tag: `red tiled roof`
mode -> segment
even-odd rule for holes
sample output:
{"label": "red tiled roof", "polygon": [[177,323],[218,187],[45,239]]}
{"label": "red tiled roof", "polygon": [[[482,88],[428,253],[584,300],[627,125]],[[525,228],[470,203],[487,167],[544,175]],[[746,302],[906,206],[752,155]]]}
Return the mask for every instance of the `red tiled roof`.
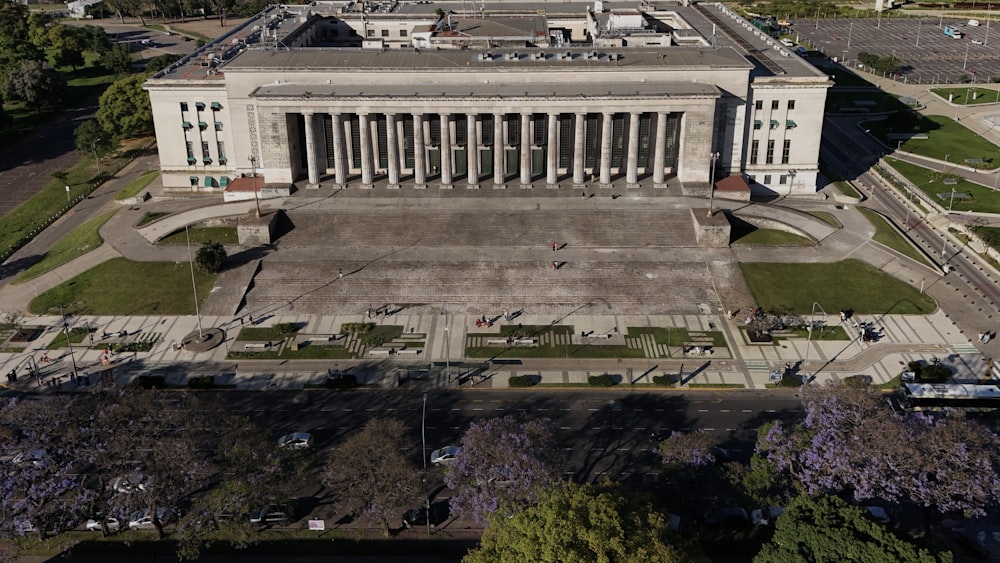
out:
{"label": "red tiled roof", "polygon": [[715,189],[721,191],[737,193],[750,191],[749,187],[740,175],[733,175],[722,179],[716,182]]}
{"label": "red tiled roof", "polygon": [[[225,191],[230,192],[254,192],[254,177],[240,177],[232,180],[226,188]],[[265,178],[259,175],[256,179],[256,186],[258,190],[265,185]]]}

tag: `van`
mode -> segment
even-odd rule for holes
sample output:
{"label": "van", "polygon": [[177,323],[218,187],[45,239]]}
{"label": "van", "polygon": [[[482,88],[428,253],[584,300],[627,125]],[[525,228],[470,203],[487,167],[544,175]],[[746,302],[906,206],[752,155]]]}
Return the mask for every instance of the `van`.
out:
{"label": "van", "polygon": [[974,19],[970,19],[967,23],[968,26],[976,27],[980,26],[980,24],[979,20]]}

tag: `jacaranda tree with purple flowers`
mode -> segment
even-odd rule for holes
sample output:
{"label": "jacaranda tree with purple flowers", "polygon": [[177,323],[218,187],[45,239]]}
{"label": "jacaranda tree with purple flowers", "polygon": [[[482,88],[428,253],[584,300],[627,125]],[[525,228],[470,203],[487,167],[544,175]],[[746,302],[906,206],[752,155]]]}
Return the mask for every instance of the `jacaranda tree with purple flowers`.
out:
{"label": "jacaranda tree with purple flowers", "polygon": [[562,449],[558,446],[552,420],[545,418],[523,420],[513,415],[472,423],[461,439],[461,452],[445,472],[445,483],[456,492],[451,500],[451,510],[458,514],[467,514],[481,524],[486,524],[489,515],[505,503],[515,506],[526,506],[535,502],[540,492],[557,481],[562,462]]}
{"label": "jacaranda tree with purple flowers", "polygon": [[931,415],[920,413],[896,414],[876,390],[838,385],[809,387],[802,394],[807,415],[800,425],[775,422],[759,432],[756,454],[767,459],[777,471],[787,473],[807,493],[847,494],[856,500],[881,499],[891,502],[910,501],[924,507],[928,518],[930,510],[963,512],[970,515],[983,515],[988,507],[1000,503],[1000,481],[982,476],[993,475],[1000,466],[1000,439],[980,424],[956,413]]}
{"label": "jacaranda tree with purple flowers", "polygon": [[708,467],[716,464],[718,460],[713,448],[717,445],[718,441],[713,435],[703,430],[697,430],[690,432],[676,431],[657,445],[657,450],[664,464],[668,470],[679,470],[689,468],[694,469]]}

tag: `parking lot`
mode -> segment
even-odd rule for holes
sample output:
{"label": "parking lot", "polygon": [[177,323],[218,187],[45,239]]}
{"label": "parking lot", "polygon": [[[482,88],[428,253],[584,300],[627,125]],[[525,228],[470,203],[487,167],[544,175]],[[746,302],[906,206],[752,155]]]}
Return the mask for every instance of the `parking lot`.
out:
{"label": "parking lot", "polygon": [[[919,18],[903,19],[882,17],[881,21],[874,19],[827,19],[794,21],[790,31],[801,41],[840,61],[846,61],[847,66],[857,66],[857,57],[859,52],[898,57],[901,61],[903,69],[898,78],[902,81],[921,83],[956,83],[963,74],[980,82],[987,82],[992,78],[1000,79],[1000,27],[991,29],[983,21],[981,26],[968,26],[968,19],[944,18]],[[943,33],[944,26],[953,26],[965,35],[960,39],[950,38]]]}

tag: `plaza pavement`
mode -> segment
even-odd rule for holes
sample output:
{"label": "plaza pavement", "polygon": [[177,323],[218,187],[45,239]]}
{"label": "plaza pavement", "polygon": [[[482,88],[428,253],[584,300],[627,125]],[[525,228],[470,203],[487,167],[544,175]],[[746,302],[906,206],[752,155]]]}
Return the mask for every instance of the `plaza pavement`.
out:
{"label": "plaza pavement", "polygon": [[[911,360],[938,358],[957,369],[959,379],[976,380],[991,371],[980,352],[943,312],[922,316],[892,315],[859,318],[879,326],[885,337],[875,344],[861,344],[858,340],[814,341],[787,336],[775,345],[750,345],[740,329],[752,302],[740,276],[732,274],[737,261],[833,261],[851,257],[861,259],[913,284],[940,278],[940,273],[870,241],[873,228],[857,213],[821,200],[783,200],[777,206],[719,202],[738,216],[780,220],[818,241],[816,246],[796,247],[735,246],[729,249],[703,249],[691,243],[691,233],[650,233],[648,247],[628,248],[629,238],[610,231],[616,222],[634,212],[685,216],[677,211],[693,203],[679,198],[619,198],[521,197],[513,199],[468,196],[407,201],[446,223],[441,227],[412,224],[415,241],[397,273],[424,262],[445,261],[458,252],[465,261],[525,262],[535,275],[563,275],[543,268],[553,254],[544,239],[531,248],[543,227],[518,225],[518,234],[506,233],[500,209],[541,212],[543,226],[560,217],[571,227],[589,214],[609,222],[596,236],[554,254],[571,267],[579,257],[586,271],[608,265],[642,267],[639,278],[656,264],[701,264],[699,281],[716,286],[695,304],[654,307],[656,294],[646,303],[573,301],[507,304],[510,311],[524,310],[512,323],[531,325],[565,324],[573,327],[572,345],[593,342],[591,332],[619,345],[628,327],[678,327],[692,332],[723,331],[729,345],[702,356],[676,342],[667,357],[640,359],[502,359],[488,363],[461,360],[469,333],[499,333],[503,319],[487,329],[475,326],[480,315],[501,316],[503,303],[441,299],[434,280],[419,289],[431,294],[391,315],[368,319],[370,279],[354,284],[355,271],[348,259],[391,249],[391,241],[349,235],[359,226],[371,226],[370,207],[399,208],[399,200],[337,197],[335,193],[309,192],[287,199],[262,202],[266,212],[277,208],[333,214],[330,230],[289,232],[290,245],[261,249],[230,248],[231,255],[246,254],[240,266],[223,275],[208,300],[200,326],[224,330],[224,343],[208,351],[191,353],[178,345],[199,329],[194,316],[73,317],[72,326],[89,324],[112,337],[73,351],[80,372],[97,381],[105,344],[125,330],[127,338],[156,337],[153,350],[111,358],[116,378],[123,381],[144,373],[162,374],[177,385],[194,375],[215,374],[218,382],[244,388],[299,388],[322,383],[329,369],[350,369],[364,383],[380,386],[427,385],[502,388],[510,375],[531,375],[545,384],[585,384],[588,376],[608,373],[620,379],[619,389],[648,385],[655,375],[679,375],[678,390],[706,384],[763,389],[771,371],[793,363],[798,374],[819,382],[863,373],[879,384],[892,378]],[[154,208],[175,213],[140,230],[132,227],[152,205],[123,209],[102,227],[103,247],[27,283],[0,287],[0,311],[22,310],[34,295],[119,254],[134,260],[188,260],[185,246],[155,246],[152,242],[189,224],[236,217],[252,211],[254,202],[207,205],[198,199],[156,203]],[[402,326],[404,333],[424,334],[425,347],[420,355],[403,360],[372,357],[355,360],[225,360],[228,352],[244,346],[233,339],[252,314],[259,327],[279,322],[297,322],[303,335],[336,335],[344,323],[371,321]],[[355,286],[351,291],[328,293],[335,307],[312,301],[304,306],[250,299],[259,274],[274,264],[286,275],[308,258],[326,265],[309,273],[326,286]],[[0,371],[7,372],[31,355],[37,360],[62,327],[59,316],[27,317],[26,324],[46,327],[46,333],[23,352],[0,352]],[[419,244],[423,229],[456,229],[470,217],[479,217],[484,236],[481,246],[456,248],[438,240]],[[43,382],[56,381],[64,388],[77,387],[66,375],[73,369],[67,349],[50,354],[56,361],[42,366]],[[821,210],[832,214],[844,228],[835,229],[807,213]],[[425,369],[426,380],[405,382],[405,373]],[[280,278],[260,281],[265,293],[283,285]],[[14,387],[34,390],[39,383],[22,377]],[[636,237],[653,218],[627,231]],[[839,315],[825,316],[828,325],[840,324]],[[342,278],[329,264],[341,264]]]}

